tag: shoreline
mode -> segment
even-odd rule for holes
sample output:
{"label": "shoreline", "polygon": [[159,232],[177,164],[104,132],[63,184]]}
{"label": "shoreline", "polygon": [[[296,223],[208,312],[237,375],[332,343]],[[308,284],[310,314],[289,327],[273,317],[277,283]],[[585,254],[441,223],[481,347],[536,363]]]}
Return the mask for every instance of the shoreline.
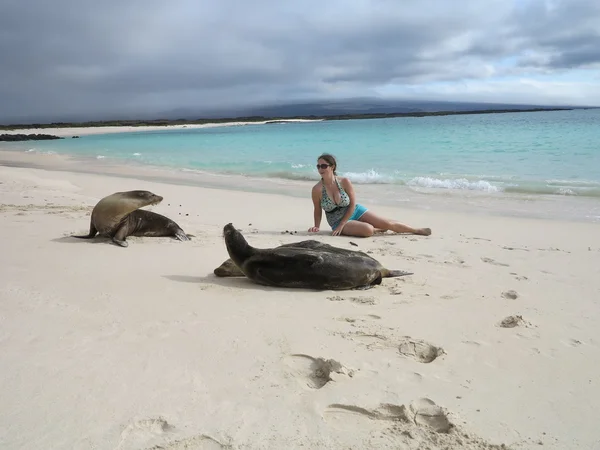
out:
{"label": "shoreline", "polygon": [[[595,197],[587,197],[459,190],[449,190],[388,184],[370,184],[354,183],[360,202],[373,209],[384,207],[399,207],[411,210],[430,210],[444,212],[458,212],[486,216],[509,217],[563,221],[567,223],[600,223],[600,202]],[[175,168],[131,162],[124,163],[116,159],[100,159],[72,155],[46,154],[5,149],[0,142],[0,166],[33,168],[45,170],[114,176],[186,186],[193,186],[236,191],[246,191],[267,194],[281,194],[291,197],[309,199],[310,188],[319,180],[297,180],[275,177],[264,177],[214,173],[184,168]]]}
{"label": "shoreline", "polygon": [[[201,124],[151,125],[129,126],[92,126],[70,127],[54,127],[30,128],[17,128],[4,130],[0,126],[0,134],[48,134],[60,137],[66,137],[105,134],[142,132],[152,131],[194,129],[237,126],[260,125],[267,124],[273,120],[263,120],[265,121],[248,122],[240,121],[207,123]],[[318,122],[322,119],[285,119],[280,122],[300,123],[309,122]]]}

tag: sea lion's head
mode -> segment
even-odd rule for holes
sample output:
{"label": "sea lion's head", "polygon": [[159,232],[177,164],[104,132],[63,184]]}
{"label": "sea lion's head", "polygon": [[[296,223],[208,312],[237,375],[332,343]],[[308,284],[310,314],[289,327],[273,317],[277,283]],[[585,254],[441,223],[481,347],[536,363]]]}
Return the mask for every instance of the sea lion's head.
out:
{"label": "sea lion's head", "polygon": [[254,250],[247,242],[242,233],[235,228],[231,223],[229,223],[223,227],[223,234],[228,253],[229,253],[230,257],[237,266],[240,266],[244,260],[252,254]]}
{"label": "sea lion's head", "polygon": [[135,203],[139,209],[140,207],[151,205],[156,205],[160,203],[164,198],[149,191],[143,190],[135,190],[133,191],[121,192],[119,194],[128,200]]}
{"label": "sea lion's head", "polygon": [[223,227],[223,236],[227,245],[231,244],[234,245],[237,243],[246,243],[246,241],[242,234],[231,224],[233,223],[229,223]]}

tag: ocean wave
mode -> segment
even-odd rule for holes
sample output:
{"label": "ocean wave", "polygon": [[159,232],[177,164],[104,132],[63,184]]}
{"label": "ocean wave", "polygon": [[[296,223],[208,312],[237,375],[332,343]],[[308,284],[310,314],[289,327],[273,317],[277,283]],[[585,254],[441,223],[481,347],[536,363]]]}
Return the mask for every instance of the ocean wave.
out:
{"label": "ocean wave", "polygon": [[57,152],[52,150],[45,150],[47,151],[40,150],[36,148],[30,148],[24,151],[27,153],[33,153],[45,155],[53,155],[57,154]]}
{"label": "ocean wave", "polygon": [[141,153],[135,152],[137,153],[133,153],[133,156],[141,156]]}
{"label": "ocean wave", "polygon": [[564,188],[564,187],[556,190],[556,193],[560,195],[577,195],[577,193],[573,190],[568,188]]}
{"label": "ocean wave", "polygon": [[569,180],[551,179],[545,181],[547,185],[554,186],[566,186],[587,187],[600,187],[600,182],[585,180]]}
{"label": "ocean wave", "polygon": [[[275,172],[269,172],[263,175],[269,178],[280,178],[293,180],[304,181],[316,181],[320,179],[318,173],[310,174],[312,173],[300,172],[277,171]],[[262,174],[257,176],[263,176]]]}
{"label": "ocean wave", "polygon": [[353,183],[362,184],[385,184],[396,183],[401,180],[399,180],[387,175],[383,175],[372,169],[366,172],[346,172],[342,175],[349,178]]}
{"label": "ocean wave", "polygon": [[596,188],[577,186],[566,186],[530,184],[532,185],[523,184],[521,185],[515,185],[506,187],[504,192],[511,193],[537,195],[549,195],[572,196],[600,198],[600,187]]}
{"label": "ocean wave", "polygon": [[98,155],[97,154],[96,159],[104,159],[107,157],[103,155]]}
{"label": "ocean wave", "polygon": [[440,179],[428,177],[416,177],[405,183],[409,186],[414,187],[419,187],[443,189],[464,190],[471,190],[487,192],[499,192],[503,189],[493,185],[489,182],[484,180],[470,181],[464,178],[456,179]]}

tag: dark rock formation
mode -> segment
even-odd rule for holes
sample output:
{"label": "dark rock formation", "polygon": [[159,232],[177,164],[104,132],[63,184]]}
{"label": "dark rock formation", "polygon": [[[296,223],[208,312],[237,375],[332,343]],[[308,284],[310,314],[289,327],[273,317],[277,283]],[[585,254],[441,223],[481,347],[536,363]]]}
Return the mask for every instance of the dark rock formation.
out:
{"label": "dark rock formation", "polygon": [[52,135],[42,134],[0,134],[0,141],[9,141],[13,142],[17,141],[40,140],[45,140],[64,139],[61,137]]}

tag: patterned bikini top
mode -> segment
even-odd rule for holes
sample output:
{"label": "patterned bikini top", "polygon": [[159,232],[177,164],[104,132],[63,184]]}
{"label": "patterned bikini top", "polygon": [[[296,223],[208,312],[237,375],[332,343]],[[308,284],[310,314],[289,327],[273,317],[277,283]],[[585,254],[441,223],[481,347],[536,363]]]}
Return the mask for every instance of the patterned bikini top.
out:
{"label": "patterned bikini top", "polygon": [[336,177],[335,179],[341,195],[340,203],[336,204],[328,195],[323,181],[322,182],[322,189],[321,206],[326,213],[331,212],[339,208],[343,208],[348,207],[350,203],[350,199],[348,195],[342,187]]}

